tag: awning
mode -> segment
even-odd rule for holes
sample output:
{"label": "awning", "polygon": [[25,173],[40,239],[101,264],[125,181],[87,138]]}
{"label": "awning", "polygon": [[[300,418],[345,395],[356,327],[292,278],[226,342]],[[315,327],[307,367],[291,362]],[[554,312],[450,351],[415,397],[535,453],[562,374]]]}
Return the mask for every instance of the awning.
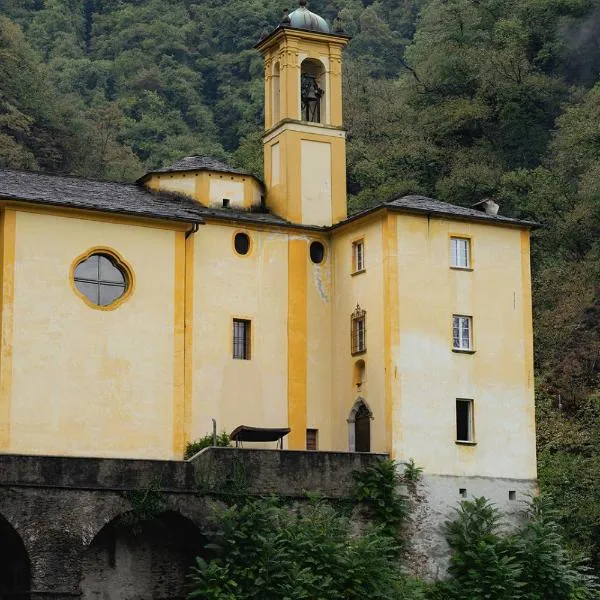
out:
{"label": "awning", "polygon": [[242,425],[232,431],[230,435],[230,439],[236,442],[236,446],[238,446],[243,442],[278,442],[278,447],[282,448],[283,439],[291,430],[288,428],[265,428]]}

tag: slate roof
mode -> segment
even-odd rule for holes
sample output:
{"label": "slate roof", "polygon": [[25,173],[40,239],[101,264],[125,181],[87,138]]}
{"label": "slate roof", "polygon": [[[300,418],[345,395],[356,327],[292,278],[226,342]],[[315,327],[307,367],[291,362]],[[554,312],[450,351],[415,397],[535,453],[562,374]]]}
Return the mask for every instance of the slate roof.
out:
{"label": "slate roof", "polygon": [[202,215],[198,203],[186,197],[156,192],[151,192],[138,185],[99,181],[73,177],[49,175],[5,169],[0,169],[0,198],[26,201],[40,204],[138,216],[188,222],[202,222]]}
{"label": "slate roof", "polygon": [[403,212],[420,213],[463,220],[476,220],[499,224],[523,226],[528,227],[537,227],[540,225],[534,221],[521,220],[500,215],[490,215],[482,211],[471,208],[467,208],[432,199],[424,196],[416,195],[408,195],[382,204],[392,210],[398,210]]}
{"label": "slate roof", "polygon": [[500,215],[489,215],[481,211],[454,205],[417,195],[408,195],[382,204],[352,216],[330,228],[324,227],[296,225],[274,214],[247,211],[230,208],[206,207],[186,196],[174,193],[149,191],[140,184],[131,184],[97,181],[74,177],[50,175],[6,169],[0,169],[0,198],[59,207],[64,207],[191,223],[200,223],[207,218],[221,219],[239,222],[284,226],[291,226],[314,230],[324,230],[333,229],[385,207],[391,210],[466,220],[484,221],[501,225],[514,225],[523,227],[538,227],[538,223],[511,218]]}
{"label": "slate roof", "polygon": [[280,225],[291,225],[287,220],[268,213],[258,213],[238,210],[205,207],[194,200],[183,195],[164,192],[151,192],[139,184],[129,184],[90,180],[81,178],[51,175],[7,169],[0,169],[0,198],[59,207],[64,207],[151,218],[194,223],[201,223],[205,217],[211,217],[236,221]]}
{"label": "slate roof", "polygon": [[149,172],[139,180],[143,180],[147,175],[154,173],[162,173],[201,170],[202,171],[212,171],[252,176],[249,172],[233,167],[215,158],[207,156],[189,156],[175,162],[169,166],[156,169]]}

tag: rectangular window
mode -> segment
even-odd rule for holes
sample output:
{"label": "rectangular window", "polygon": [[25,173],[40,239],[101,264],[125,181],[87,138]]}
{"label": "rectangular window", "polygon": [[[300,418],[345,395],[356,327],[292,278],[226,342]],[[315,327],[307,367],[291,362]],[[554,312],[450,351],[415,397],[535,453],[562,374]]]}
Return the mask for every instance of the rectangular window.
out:
{"label": "rectangular window", "polygon": [[474,442],[473,412],[473,400],[467,399],[456,399],[456,441],[461,442]]}
{"label": "rectangular window", "polygon": [[251,343],[251,321],[243,319],[233,319],[233,359],[239,359],[248,360],[252,357],[250,355]]}
{"label": "rectangular window", "polygon": [[352,243],[353,259],[353,273],[361,272],[365,270],[364,244],[364,240],[360,239]]}
{"label": "rectangular window", "polygon": [[306,429],[306,449],[309,451],[318,451],[318,429]]}
{"label": "rectangular window", "polygon": [[458,237],[451,237],[451,267],[458,268],[470,268],[471,264],[470,239]]}
{"label": "rectangular window", "polygon": [[458,350],[472,350],[472,317],[469,316],[453,315],[453,349]]}
{"label": "rectangular window", "polygon": [[352,354],[362,353],[362,352],[366,351],[366,311],[356,310],[352,317],[351,328],[351,350]]}

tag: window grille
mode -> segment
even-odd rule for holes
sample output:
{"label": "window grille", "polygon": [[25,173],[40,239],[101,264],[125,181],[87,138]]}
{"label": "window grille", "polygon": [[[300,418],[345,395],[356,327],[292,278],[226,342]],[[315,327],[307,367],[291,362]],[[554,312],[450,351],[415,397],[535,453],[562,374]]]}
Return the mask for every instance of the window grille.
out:
{"label": "window grille", "polygon": [[233,319],[233,358],[238,359],[249,360],[251,357],[251,323],[249,320],[239,319]]}
{"label": "window grille", "polygon": [[361,353],[366,351],[366,311],[360,308],[358,304],[351,316],[351,353],[356,354]]}
{"label": "window grille", "polygon": [[318,451],[318,429],[306,429],[306,449],[309,451]]}
{"label": "window grille", "polygon": [[451,240],[451,266],[458,268],[469,268],[471,260],[470,255],[470,241],[468,238],[452,237]]}
{"label": "window grille", "polygon": [[74,272],[74,282],[78,291],[86,297],[89,301],[98,306],[109,306],[124,295],[127,289],[129,282],[125,271],[114,257],[103,253],[93,253],[77,265]]}
{"label": "window grille", "polygon": [[453,348],[459,350],[472,350],[472,317],[468,316],[453,315]]}

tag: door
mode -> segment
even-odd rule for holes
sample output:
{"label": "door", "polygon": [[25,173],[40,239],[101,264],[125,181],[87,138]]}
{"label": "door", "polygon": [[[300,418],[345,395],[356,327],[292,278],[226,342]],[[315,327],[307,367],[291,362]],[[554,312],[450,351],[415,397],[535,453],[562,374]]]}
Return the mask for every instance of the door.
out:
{"label": "door", "polygon": [[370,421],[371,419],[370,414],[367,408],[364,404],[361,404],[355,416],[355,452],[370,452]]}

